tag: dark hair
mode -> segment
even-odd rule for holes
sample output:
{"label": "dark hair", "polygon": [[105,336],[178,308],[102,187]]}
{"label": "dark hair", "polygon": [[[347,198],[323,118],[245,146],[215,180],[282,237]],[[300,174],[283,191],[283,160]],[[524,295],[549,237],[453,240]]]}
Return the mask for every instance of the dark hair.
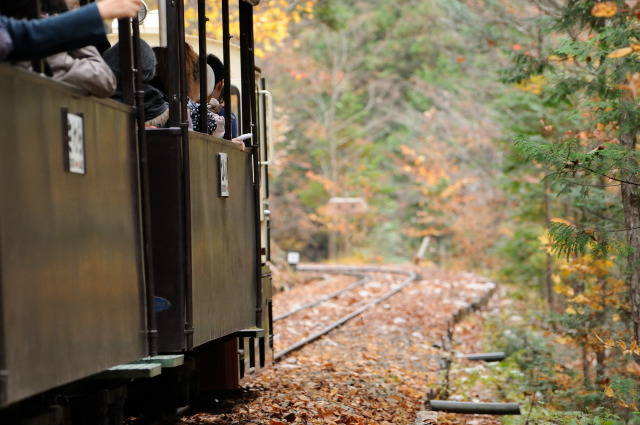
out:
{"label": "dark hair", "polygon": [[[17,19],[32,18],[33,12],[33,4],[32,0],[0,0],[0,14]],[[63,13],[69,11],[65,0],[43,0],[40,2],[41,12],[49,14],[51,15]]]}
{"label": "dark hair", "polygon": [[0,0],[0,14],[9,17],[17,19],[33,18],[31,11],[32,11],[32,2],[29,0]]}
{"label": "dark hair", "polygon": [[50,14],[50,15],[63,13],[69,11],[65,0],[41,0],[41,6],[42,12]]}
{"label": "dark hair", "polygon": [[216,84],[224,79],[224,65],[220,59],[216,56],[212,54],[208,54],[206,60],[207,64],[211,67],[214,72],[215,78],[215,84]]}
{"label": "dark hair", "polygon": [[152,80],[148,83],[161,91],[165,94],[168,94],[168,52],[167,47],[153,47],[152,49],[155,54],[157,63],[156,66],[156,73]]}

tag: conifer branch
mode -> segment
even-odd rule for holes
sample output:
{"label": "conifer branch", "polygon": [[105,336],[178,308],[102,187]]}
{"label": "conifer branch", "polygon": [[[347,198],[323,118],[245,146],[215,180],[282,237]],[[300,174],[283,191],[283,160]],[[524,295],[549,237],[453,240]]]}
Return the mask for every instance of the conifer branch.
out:
{"label": "conifer branch", "polygon": [[621,183],[628,184],[635,186],[640,186],[640,183],[630,181],[614,177],[599,173],[589,167],[582,165],[578,165],[582,168],[595,174],[599,175],[608,179],[616,181]]}

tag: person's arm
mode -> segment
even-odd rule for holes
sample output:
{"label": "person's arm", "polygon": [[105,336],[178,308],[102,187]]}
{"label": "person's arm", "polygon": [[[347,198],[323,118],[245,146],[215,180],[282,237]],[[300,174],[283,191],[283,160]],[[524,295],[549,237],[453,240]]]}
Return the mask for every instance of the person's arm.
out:
{"label": "person's arm", "polygon": [[26,60],[39,59],[57,53],[75,49],[103,41],[106,36],[102,19],[135,17],[140,5],[140,0],[105,0],[98,3],[92,3],[73,11],[45,19],[24,21],[0,16],[0,22],[5,25],[13,41],[13,50],[6,59],[10,60]]}
{"label": "person's arm", "polygon": [[13,49],[13,42],[11,37],[6,27],[3,22],[0,22],[0,61],[4,60],[9,54]]}

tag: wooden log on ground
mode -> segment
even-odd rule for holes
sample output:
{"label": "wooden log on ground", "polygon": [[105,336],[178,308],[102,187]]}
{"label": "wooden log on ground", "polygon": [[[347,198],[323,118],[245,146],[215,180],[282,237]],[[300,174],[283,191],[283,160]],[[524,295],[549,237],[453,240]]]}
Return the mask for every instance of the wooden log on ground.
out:
{"label": "wooden log on ground", "polygon": [[439,400],[430,400],[429,405],[433,411],[440,411],[452,413],[477,414],[506,415],[520,415],[521,413],[518,403],[490,403],[468,402],[449,401]]}
{"label": "wooden log on ground", "polygon": [[460,357],[465,359],[477,361],[496,362],[504,360],[506,356],[504,352],[492,352],[490,353],[481,353],[464,355],[460,355]]}

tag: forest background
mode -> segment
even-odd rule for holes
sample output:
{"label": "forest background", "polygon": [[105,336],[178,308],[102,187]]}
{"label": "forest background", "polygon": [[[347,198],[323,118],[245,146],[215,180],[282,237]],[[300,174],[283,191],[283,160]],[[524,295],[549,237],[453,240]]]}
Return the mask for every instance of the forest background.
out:
{"label": "forest background", "polygon": [[[272,214],[272,241],[279,252],[300,251],[303,261],[323,261],[392,263],[413,261],[422,242],[429,242],[423,260],[440,267],[476,271],[510,285],[512,296],[528,307],[514,313],[523,316],[519,327],[505,330],[498,317],[489,343],[510,352],[511,366],[522,373],[509,375],[510,390],[531,405],[531,423],[640,423],[638,331],[640,327],[640,207],[636,137],[640,124],[637,96],[640,91],[640,6],[638,0],[269,0],[255,8],[258,63],[275,98],[275,161],[270,170],[270,207]],[[218,1],[208,0],[210,36],[219,39]],[[187,0],[186,25],[195,32],[196,0]],[[340,202],[361,198],[367,205]]]}

